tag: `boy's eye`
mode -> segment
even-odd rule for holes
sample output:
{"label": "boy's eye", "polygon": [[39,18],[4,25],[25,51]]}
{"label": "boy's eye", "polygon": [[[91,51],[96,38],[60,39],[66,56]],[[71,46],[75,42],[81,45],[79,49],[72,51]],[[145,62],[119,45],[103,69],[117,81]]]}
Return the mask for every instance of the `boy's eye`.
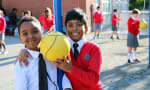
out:
{"label": "boy's eye", "polygon": [[82,27],[83,24],[79,23],[78,25],[77,23],[77,27]]}
{"label": "boy's eye", "polygon": [[73,27],[73,25],[72,24],[68,24],[68,27]]}

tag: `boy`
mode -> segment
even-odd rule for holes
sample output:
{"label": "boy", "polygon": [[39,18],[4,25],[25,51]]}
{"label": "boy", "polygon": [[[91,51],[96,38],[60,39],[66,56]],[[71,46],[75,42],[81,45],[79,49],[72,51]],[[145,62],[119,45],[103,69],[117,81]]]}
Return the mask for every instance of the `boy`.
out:
{"label": "boy", "polygon": [[[52,64],[53,63],[43,59],[42,54],[40,54],[40,47],[39,49],[40,42],[42,38],[42,31],[40,23],[37,19],[31,16],[27,17],[24,17],[20,22],[18,26],[19,38],[26,46],[26,50],[29,52],[32,57],[33,60],[32,60],[29,58],[27,58],[28,62],[30,63],[28,67],[27,67],[23,64],[22,68],[21,66],[20,68],[19,62],[16,63],[15,68],[15,90],[58,90],[58,86],[56,82],[57,82],[57,68]],[[69,81],[65,75],[64,75],[62,79],[62,84],[63,90],[70,90],[71,86]]]}
{"label": "boy", "polygon": [[112,17],[112,34],[111,38],[113,41],[113,36],[115,32],[118,40],[121,38],[119,38],[117,30],[118,30],[117,26],[118,22],[118,20],[120,20],[120,18],[118,18],[117,14],[118,10],[116,9],[114,9],[114,13]]}
{"label": "boy", "polygon": [[136,52],[137,48],[139,45],[137,37],[138,34],[140,33],[139,26],[140,21],[139,21],[138,17],[140,13],[138,9],[134,9],[132,12],[132,16],[128,19],[128,35],[127,39],[128,53],[128,63],[131,63],[131,59],[130,61],[132,51],[133,49],[133,61],[134,63],[138,63],[139,61],[136,57]]}
{"label": "boy", "polygon": [[100,38],[101,26],[104,20],[103,19],[103,15],[101,11],[100,12],[100,7],[98,5],[97,10],[94,14],[93,17],[93,21],[95,30],[94,31],[94,35],[93,39],[96,39],[96,35],[98,39]]}
{"label": "boy", "polygon": [[[66,72],[67,75],[71,82],[73,90],[102,90],[102,84],[99,82],[100,78],[100,72],[102,60],[101,52],[99,47],[93,43],[90,42],[85,40],[84,35],[88,30],[87,21],[87,17],[85,13],[80,9],[78,8],[77,8],[70,10],[66,15],[65,22],[66,32],[70,39],[71,49],[70,56],[69,61],[72,61],[73,67],[71,71],[72,72]],[[57,59],[57,62],[54,62],[55,65],[65,71],[67,71],[68,70],[63,68],[64,62],[61,60]],[[20,58],[22,55],[22,58],[26,58],[25,52],[22,51],[20,55]],[[23,60],[26,64],[27,64],[27,60]]]}

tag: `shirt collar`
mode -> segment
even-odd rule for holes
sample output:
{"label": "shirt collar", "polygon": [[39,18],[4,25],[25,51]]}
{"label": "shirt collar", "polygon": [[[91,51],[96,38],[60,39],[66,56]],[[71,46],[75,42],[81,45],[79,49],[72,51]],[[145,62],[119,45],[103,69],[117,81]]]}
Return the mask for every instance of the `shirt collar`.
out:
{"label": "shirt collar", "polygon": [[101,12],[97,10],[97,13],[100,14]]}
{"label": "shirt collar", "polygon": [[137,19],[132,16],[130,17],[134,20],[135,20]]}
{"label": "shirt collar", "polygon": [[40,52],[27,49],[27,50],[33,58],[38,58],[38,57],[40,53]]}
{"label": "shirt collar", "polygon": [[[83,38],[82,39],[76,42],[74,42],[74,41],[70,39],[71,48],[73,48],[73,44],[76,43],[79,45],[77,49],[79,50],[79,53],[83,45],[86,40]],[[74,52],[74,51],[73,50],[73,52]]]}
{"label": "shirt collar", "polygon": [[114,14],[117,15],[116,11]]}

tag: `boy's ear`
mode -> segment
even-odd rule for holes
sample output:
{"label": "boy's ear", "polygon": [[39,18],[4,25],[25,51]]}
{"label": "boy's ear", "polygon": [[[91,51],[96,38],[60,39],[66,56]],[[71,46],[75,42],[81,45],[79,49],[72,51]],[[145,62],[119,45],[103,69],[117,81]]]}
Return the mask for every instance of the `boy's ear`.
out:
{"label": "boy's ear", "polygon": [[85,35],[88,31],[88,26],[85,26]]}

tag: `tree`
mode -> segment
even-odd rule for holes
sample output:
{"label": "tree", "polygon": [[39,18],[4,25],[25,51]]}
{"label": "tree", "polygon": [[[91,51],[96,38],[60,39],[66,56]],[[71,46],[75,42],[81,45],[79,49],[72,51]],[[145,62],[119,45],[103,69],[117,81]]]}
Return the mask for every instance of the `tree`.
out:
{"label": "tree", "polygon": [[[144,6],[144,0],[129,0],[129,9],[131,10],[135,8],[142,10]],[[145,0],[145,9],[148,9],[149,7],[149,0]]]}

